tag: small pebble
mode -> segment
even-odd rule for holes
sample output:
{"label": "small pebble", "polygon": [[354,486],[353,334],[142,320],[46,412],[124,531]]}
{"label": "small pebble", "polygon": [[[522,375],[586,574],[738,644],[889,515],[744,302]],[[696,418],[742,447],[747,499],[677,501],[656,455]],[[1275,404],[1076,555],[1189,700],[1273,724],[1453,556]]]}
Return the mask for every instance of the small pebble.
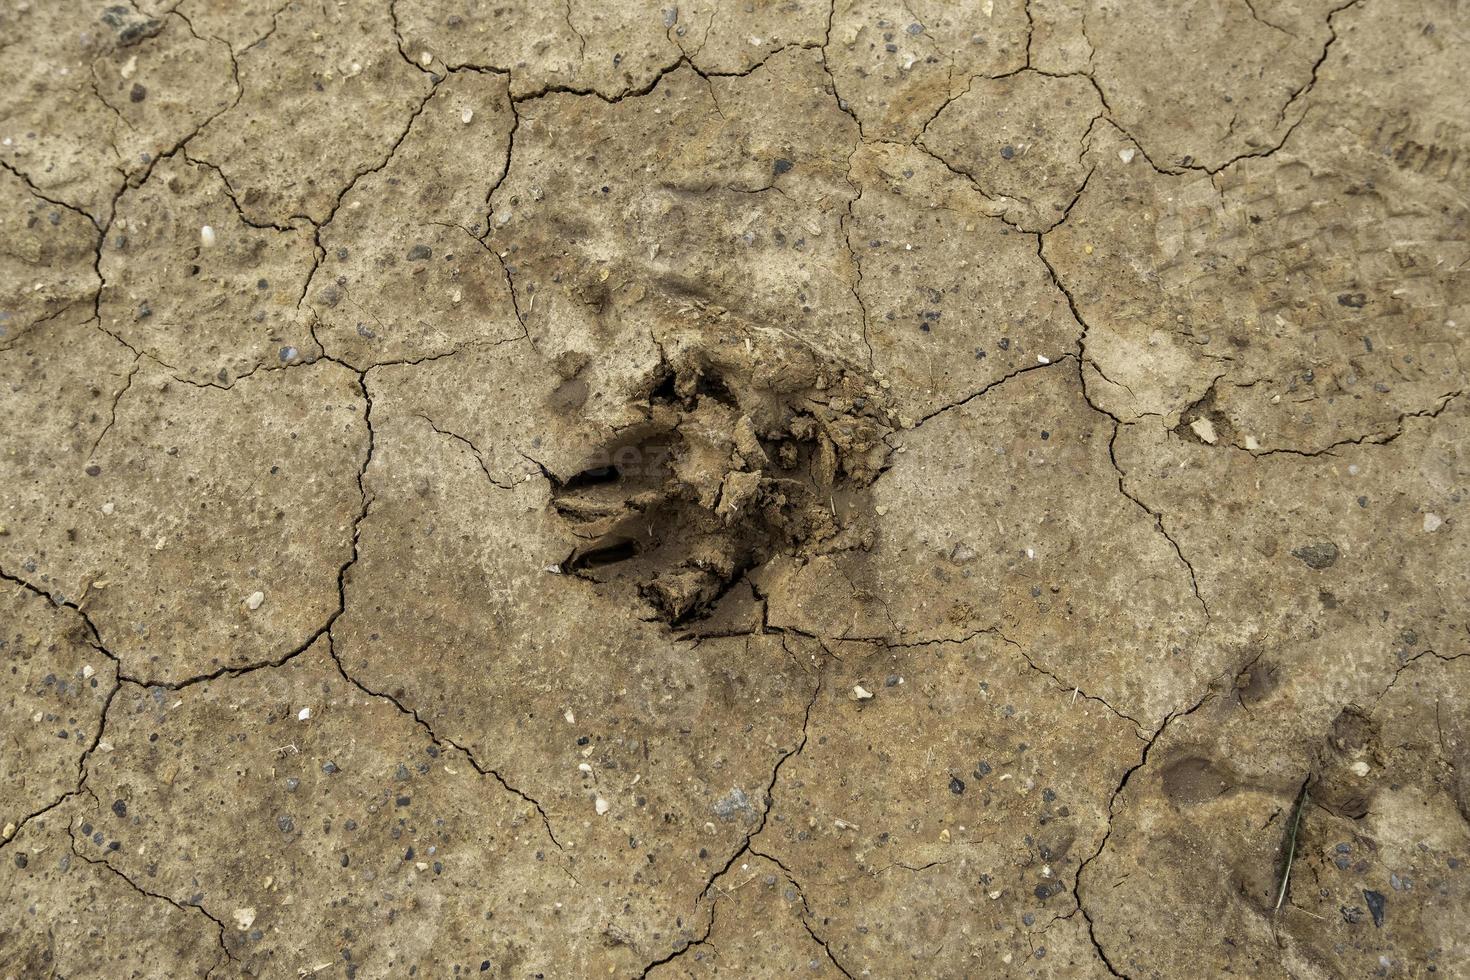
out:
{"label": "small pebble", "polygon": [[1423,530],[1427,533],[1431,533],[1437,530],[1443,523],[1442,518],[1433,513],[1425,513],[1423,520]]}
{"label": "small pebble", "polygon": [[1218,437],[1213,424],[1207,417],[1202,416],[1193,420],[1188,428],[1203,442],[1210,445],[1216,444]]}
{"label": "small pebble", "polygon": [[1381,928],[1385,919],[1387,899],[1383,894],[1372,890],[1363,890],[1362,893],[1367,905],[1375,927]]}
{"label": "small pebble", "polygon": [[467,124],[471,123],[474,115],[473,109],[469,108],[464,108],[461,113],[461,117],[462,123]]}
{"label": "small pebble", "polygon": [[200,236],[202,245],[207,248],[215,245],[217,240],[215,231],[210,225],[203,225],[200,230]]}
{"label": "small pebble", "polygon": [[250,611],[254,611],[260,608],[265,599],[263,591],[255,591],[248,596],[245,601],[245,605]]}

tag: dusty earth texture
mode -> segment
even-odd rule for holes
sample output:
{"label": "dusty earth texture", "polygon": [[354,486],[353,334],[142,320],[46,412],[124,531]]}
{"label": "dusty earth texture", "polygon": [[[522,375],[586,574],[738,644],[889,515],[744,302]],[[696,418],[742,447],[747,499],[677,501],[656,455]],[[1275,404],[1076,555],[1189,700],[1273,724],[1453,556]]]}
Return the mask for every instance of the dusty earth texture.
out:
{"label": "dusty earth texture", "polygon": [[1470,10],[1455,0],[909,0],[289,0],[3,0],[0,35],[0,977],[1330,977],[1470,975],[1470,114]]}

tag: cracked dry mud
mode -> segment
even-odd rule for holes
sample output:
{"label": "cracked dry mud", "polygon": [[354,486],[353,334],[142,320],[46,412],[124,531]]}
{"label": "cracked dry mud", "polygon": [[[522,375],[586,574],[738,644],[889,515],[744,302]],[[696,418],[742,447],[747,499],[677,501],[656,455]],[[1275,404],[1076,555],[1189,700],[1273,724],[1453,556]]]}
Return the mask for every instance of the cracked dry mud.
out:
{"label": "cracked dry mud", "polygon": [[2,0],[0,29],[0,977],[746,976],[1323,977],[1470,975],[1470,406],[1464,384],[1470,302],[1470,113],[1463,84],[1470,16],[1456,0],[984,0],[971,3],[785,0],[241,0]]}

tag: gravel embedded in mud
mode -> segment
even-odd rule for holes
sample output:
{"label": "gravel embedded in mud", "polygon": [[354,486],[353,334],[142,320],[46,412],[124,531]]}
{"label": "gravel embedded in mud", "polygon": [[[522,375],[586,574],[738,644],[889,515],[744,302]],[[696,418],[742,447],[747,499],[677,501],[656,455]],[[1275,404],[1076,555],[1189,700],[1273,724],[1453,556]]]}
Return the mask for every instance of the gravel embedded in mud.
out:
{"label": "gravel embedded in mud", "polygon": [[1470,23],[1453,0],[1192,0],[1163,9],[1111,0],[611,4],[411,0],[31,2],[0,9],[0,888],[0,977],[231,976],[1456,976],[1470,973],[1470,542],[1466,323],[1470,321],[1470,120],[1459,88]]}

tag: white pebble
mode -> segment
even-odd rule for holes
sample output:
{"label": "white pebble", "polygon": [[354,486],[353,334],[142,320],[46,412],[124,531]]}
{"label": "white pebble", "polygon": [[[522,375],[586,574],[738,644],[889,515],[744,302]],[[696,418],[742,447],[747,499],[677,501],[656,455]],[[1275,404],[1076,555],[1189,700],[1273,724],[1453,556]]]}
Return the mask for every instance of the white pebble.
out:
{"label": "white pebble", "polygon": [[95,673],[95,669],[90,665],[85,665],[82,672],[84,679],[90,679]]}
{"label": "white pebble", "polygon": [[245,601],[247,608],[252,611],[256,610],[263,604],[265,597],[263,591],[255,591],[249,595]]}
{"label": "white pebble", "polygon": [[474,113],[472,108],[464,108],[461,113],[461,119],[464,124],[468,124],[472,121]]}
{"label": "white pebble", "polygon": [[110,501],[102,503],[101,508],[102,513],[109,516],[113,514],[115,509],[114,503]]}
{"label": "white pebble", "polygon": [[304,721],[309,720],[311,716],[311,709],[308,707],[301,709],[298,713],[298,721]]}
{"label": "white pebble", "polygon": [[1050,359],[1043,355],[1037,355],[1038,363],[1045,365],[1050,363]]}
{"label": "white pebble", "polygon": [[595,810],[598,815],[604,815],[608,813],[611,808],[611,804],[604,798],[598,795],[595,800]]}
{"label": "white pebble", "polygon": [[1353,763],[1350,768],[1353,773],[1360,778],[1365,777],[1369,774],[1370,768],[1366,762],[1360,760]]}
{"label": "white pebble", "polygon": [[1218,436],[1211,420],[1206,417],[1202,416],[1193,420],[1188,428],[1203,442],[1213,446],[1218,440]]}
{"label": "white pebble", "polygon": [[1427,512],[1424,516],[1423,521],[1423,530],[1426,532],[1435,532],[1443,523],[1443,519],[1436,514]]}
{"label": "white pebble", "polygon": [[256,919],[256,910],[252,907],[244,907],[234,911],[233,916],[236,926],[239,931],[244,931],[249,929]]}
{"label": "white pebble", "polygon": [[200,234],[201,242],[204,247],[211,247],[215,245],[217,239],[215,231],[211,226],[205,225],[200,228]]}
{"label": "white pebble", "polygon": [[868,700],[874,697],[873,693],[861,685],[855,685],[852,691],[852,695],[855,700]]}
{"label": "white pebble", "polygon": [[1129,147],[1119,150],[1118,155],[1122,162],[1126,164],[1130,163],[1134,157],[1137,149]]}
{"label": "white pebble", "polygon": [[432,64],[433,59],[433,55],[426,50],[421,52],[418,59],[420,65],[426,68]]}

